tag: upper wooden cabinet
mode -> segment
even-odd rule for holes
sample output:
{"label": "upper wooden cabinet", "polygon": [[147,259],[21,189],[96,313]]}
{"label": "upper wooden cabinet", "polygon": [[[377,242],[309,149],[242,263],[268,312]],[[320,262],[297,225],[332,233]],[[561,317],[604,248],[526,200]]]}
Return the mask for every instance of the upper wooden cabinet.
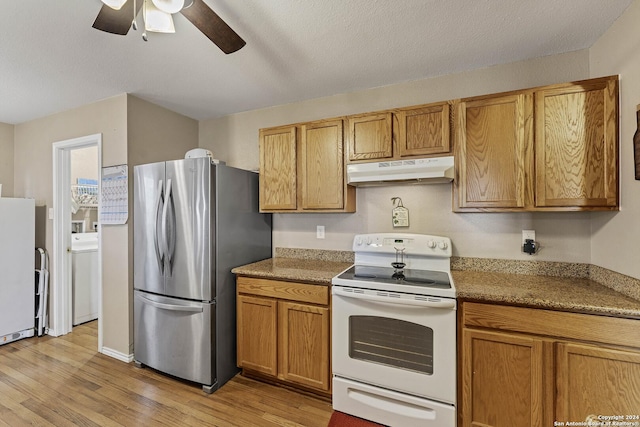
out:
{"label": "upper wooden cabinet", "polygon": [[260,130],[259,144],[260,160],[260,172],[259,179],[260,189],[259,194],[261,210],[295,210],[297,206],[297,134],[295,125],[277,128]]}
{"label": "upper wooden cabinet", "polygon": [[353,161],[361,160],[374,161],[393,157],[392,129],[392,114],[389,112],[352,116],[348,117],[349,135],[349,160]]}
{"label": "upper wooden cabinet", "polygon": [[301,125],[301,141],[300,148],[302,208],[306,210],[317,209],[342,209],[345,203],[344,196],[344,167],[343,132],[342,119],[332,121],[324,121]]}
{"label": "upper wooden cabinet", "polygon": [[351,163],[370,162],[448,154],[451,150],[450,137],[450,107],[448,101],[439,103],[417,106],[393,110],[349,116],[347,120],[348,125],[349,149],[348,161]]}
{"label": "upper wooden cabinet", "polygon": [[532,202],[527,197],[526,191],[527,169],[529,165],[531,142],[531,115],[533,106],[531,94],[512,94],[508,95],[492,96],[462,100],[456,107],[456,130],[457,184],[454,188],[454,198],[458,208],[498,208],[521,209]]}
{"label": "upper wooden cabinet", "polygon": [[450,138],[450,107],[448,103],[439,103],[426,106],[414,107],[396,110],[394,114],[394,126],[396,146],[400,157],[419,156],[424,156],[449,153],[451,149]]}
{"label": "upper wooden cabinet", "polygon": [[580,207],[613,208],[617,206],[618,186],[618,79],[615,77],[548,87],[535,91],[535,125],[536,207]]}
{"label": "upper wooden cabinet", "polygon": [[268,212],[355,212],[355,188],[346,185],[344,162],[343,119],[334,119],[260,130],[259,138],[260,160],[260,211]]}
{"label": "upper wooden cabinet", "polygon": [[614,76],[596,79],[460,100],[456,103],[453,133],[456,157],[456,175],[453,203],[454,211],[535,211],[614,210],[618,208],[618,77]]}

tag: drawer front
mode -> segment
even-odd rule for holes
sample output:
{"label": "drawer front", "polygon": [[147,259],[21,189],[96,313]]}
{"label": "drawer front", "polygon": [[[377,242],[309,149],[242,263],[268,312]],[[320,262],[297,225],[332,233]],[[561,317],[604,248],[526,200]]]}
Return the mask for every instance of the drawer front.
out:
{"label": "drawer front", "polygon": [[294,301],[325,305],[329,305],[329,294],[330,286],[299,283],[248,277],[238,277],[237,282],[237,289],[239,294],[245,294],[256,295]]}
{"label": "drawer front", "polygon": [[184,379],[211,386],[216,378],[212,360],[213,336],[212,317],[215,313],[215,305],[165,297],[134,291],[134,340],[135,344],[134,357],[136,361],[165,373]]}
{"label": "drawer front", "polygon": [[524,333],[567,339],[598,342],[603,344],[638,347],[640,340],[640,320],[574,313],[540,309],[465,302],[462,310],[464,327],[477,327]]}

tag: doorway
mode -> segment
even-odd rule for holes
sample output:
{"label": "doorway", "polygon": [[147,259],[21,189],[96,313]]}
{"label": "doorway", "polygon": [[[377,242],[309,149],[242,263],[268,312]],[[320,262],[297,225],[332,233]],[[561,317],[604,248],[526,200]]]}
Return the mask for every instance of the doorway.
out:
{"label": "doorway", "polygon": [[[92,266],[98,270],[94,274],[95,285],[93,292],[97,297],[93,304],[97,308],[98,328],[98,351],[102,352],[102,256],[101,229],[98,218],[100,217],[100,192],[101,188],[99,176],[102,166],[102,134],[96,134],[53,143],[53,212],[49,211],[53,216],[53,249],[51,255],[52,263],[51,309],[49,335],[60,336],[71,332],[74,322],[73,259],[76,245],[72,244],[72,236],[97,239],[97,265]],[[77,164],[84,158],[95,164],[85,166]],[[96,234],[92,236],[88,236],[94,229]]]}

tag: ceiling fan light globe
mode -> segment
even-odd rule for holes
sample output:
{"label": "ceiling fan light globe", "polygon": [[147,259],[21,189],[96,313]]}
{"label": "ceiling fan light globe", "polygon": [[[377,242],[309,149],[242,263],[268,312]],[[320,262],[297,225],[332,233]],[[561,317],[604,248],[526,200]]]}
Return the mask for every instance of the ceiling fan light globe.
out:
{"label": "ceiling fan light globe", "polygon": [[120,10],[127,0],[101,0],[104,4],[111,8],[115,10]]}
{"label": "ceiling fan light globe", "polygon": [[175,33],[175,29],[172,17],[173,16],[160,10],[149,0],[144,0],[143,16],[145,25],[145,30],[150,32],[171,33]]}
{"label": "ceiling fan light globe", "polygon": [[171,14],[177,13],[185,7],[185,0],[152,0],[155,7],[163,12]]}

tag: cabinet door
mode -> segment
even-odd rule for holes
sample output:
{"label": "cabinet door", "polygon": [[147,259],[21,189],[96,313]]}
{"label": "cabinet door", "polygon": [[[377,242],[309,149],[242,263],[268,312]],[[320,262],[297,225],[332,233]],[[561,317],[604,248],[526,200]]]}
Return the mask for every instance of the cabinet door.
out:
{"label": "cabinet door", "polygon": [[392,112],[366,115],[354,116],[348,118],[349,130],[349,161],[369,160],[374,161],[380,159],[390,158],[393,156],[392,141]]}
{"label": "cabinet door", "polygon": [[239,367],[265,373],[273,376],[277,375],[277,300],[267,298],[251,297],[243,295],[238,295],[237,300],[237,363]]}
{"label": "cabinet door", "polygon": [[329,391],[330,385],[330,313],[328,308],[290,302],[279,301],[279,320],[280,378],[325,391]]}
{"label": "cabinet door", "polygon": [[425,106],[419,108],[403,109],[398,111],[395,115],[397,122],[397,146],[401,157],[437,154],[442,153],[448,153],[450,150],[450,124],[449,120],[450,114],[450,108],[448,103],[441,103],[433,105]]}
{"label": "cabinet door", "polygon": [[463,426],[499,427],[504,426],[544,426],[543,404],[545,384],[544,371],[544,350],[545,344],[542,340],[527,336],[479,331],[464,328],[463,332],[462,379],[462,416]]}
{"label": "cabinet door", "polygon": [[[596,417],[600,415],[640,415],[640,352],[624,351],[577,344],[559,343],[557,347],[557,395],[556,420],[585,421],[590,415],[593,421],[599,421]],[[640,420],[623,420],[618,421],[639,422]]]}
{"label": "cabinet door", "polygon": [[516,94],[465,100],[458,104],[455,127],[457,158],[456,184],[454,188],[454,211],[458,208],[502,208],[517,210],[524,208],[532,197],[526,193],[528,186],[526,180],[530,177],[532,130],[532,96],[527,93]]}
{"label": "cabinet door", "polygon": [[302,209],[341,209],[344,205],[344,176],[343,127],[342,120],[328,121],[305,124],[301,126],[301,141],[300,148],[301,173],[299,178],[301,182],[302,204]]}
{"label": "cabinet door", "polygon": [[297,151],[296,126],[260,130],[259,140],[260,164],[259,184],[260,210],[295,210],[297,206],[297,190],[296,186],[297,168],[296,155]]}
{"label": "cabinet door", "polygon": [[535,113],[536,131],[535,140],[536,162],[536,207],[616,207],[618,191],[618,82],[616,77],[599,79],[573,84],[554,86],[535,92]]}

